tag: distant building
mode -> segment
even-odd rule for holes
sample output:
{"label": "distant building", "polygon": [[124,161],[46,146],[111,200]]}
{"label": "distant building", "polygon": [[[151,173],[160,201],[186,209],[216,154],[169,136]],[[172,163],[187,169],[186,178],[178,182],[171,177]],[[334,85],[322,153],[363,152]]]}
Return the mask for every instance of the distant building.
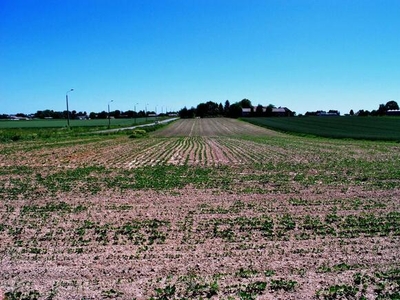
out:
{"label": "distant building", "polygon": [[293,112],[289,109],[286,107],[280,107],[276,108],[273,108],[272,111],[272,115],[278,117],[288,117],[293,116]]}
{"label": "distant building", "polygon": [[30,120],[30,119],[29,117],[25,117],[21,116],[10,115],[8,118],[11,120]]}
{"label": "distant building", "polygon": [[316,114],[318,116],[340,116],[340,112],[336,110],[329,110],[328,112],[324,111],[317,111]]}
{"label": "distant building", "polygon": [[400,110],[388,110],[386,113],[387,116],[400,116]]}
{"label": "distant building", "polygon": [[[272,116],[279,117],[287,117],[294,116],[294,114],[291,110],[286,107],[280,107],[278,108],[272,108]],[[251,108],[242,108],[242,116],[244,117],[248,117],[253,115],[256,114],[257,110],[257,106],[255,106]],[[264,117],[268,107],[264,106],[262,108],[262,115],[263,113]]]}
{"label": "distant building", "polygon": [[252,108],[242,108],[242,115],[243,117],[250,116],[251,116],[252,110]]}
{"label": "distant building", "polygon": [[89,116],[85,115],[79,115],[78,117],[77,115],[75,119],[78,120],[89,120]]}

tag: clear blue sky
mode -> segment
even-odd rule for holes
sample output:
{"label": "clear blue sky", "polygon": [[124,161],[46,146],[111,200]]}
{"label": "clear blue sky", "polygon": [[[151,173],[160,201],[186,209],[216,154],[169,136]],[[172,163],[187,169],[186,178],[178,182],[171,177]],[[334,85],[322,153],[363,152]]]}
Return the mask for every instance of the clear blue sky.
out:
{"label": "clear blue sky", "polygon": [[68,95],[70,110],[97,112],[107,109],[108,102],[112,99],[111,110],[123,110],[144,109],[148,103],[148,110],[176,110],[208,101],[223,103],[228,99],[232,103],[248,98],[255,104],[286,106],[300,114],[308,111],[338,109],[342,114],[361,109],[377,109],[380,103],[394,100],[400,103],[400,0],[393,0],[152,0],[0,0],[0,113],[30,113],[45,109],[65,111],[65,92],[71,88],[76,89]]}

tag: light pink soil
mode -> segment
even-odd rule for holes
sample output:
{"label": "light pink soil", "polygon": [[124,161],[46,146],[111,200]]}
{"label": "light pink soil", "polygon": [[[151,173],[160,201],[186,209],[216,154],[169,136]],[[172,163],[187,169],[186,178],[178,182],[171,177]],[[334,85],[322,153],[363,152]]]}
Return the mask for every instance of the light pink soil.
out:
{"label": "light pink soil", "polygon": [[[241,176],[256,172],[251,166],[255,163],[278,165],[289,160],[297,163],[316,164],[346,153],[348,159],[362,158],[390,162],[399,147],[393,144],[382,150],[379,145],[324,141],[323,145],[308,139],[292,138],[231,119],[189,120],[182,120],[146,139],[134,140],[122,137],[76,141],[70,144],[40,144],[33,142],[0,145],[0,168],[23,166],[42,170],[44,176],[60,170],[88,166],[109,166],[114,168],[129,169],[160,164],[210,166],[241,166],[237,179],[237,190],[185,188],[159,192],[150,190],[127,191],[121,192],[106,189],[98,195],[62,192],[54,196],[39,187],[34,192],[36,197],[20,197],[0,200],[0,287],[3,291],[16,294],[20,290],[26,297],[30,291],[38,291],[43,299],[148,299],[159,296],[169,286],[175,286],[174,298],[207,298],[207,292],[214,283],[219,287],[212,299],[240,299],[240,292],[257,282],[267,282],[266,289],[257,294],[256,299],[314,299],[318,290],[334,285],[352,284],[354,274],[358,273],[374,276],[375,272],[400,267],[400,237],[391,233],[342,237],[331,235],[313,235],[300,240],[305,215],[322,220],[335,210],[339,217],[368,215],[385,216],[390,212],[400,212],[400,190],[365,190],[361,185],[351,186],[330,185],[320,182],[305,187],[290,181],[290,190],[281,190],[280,186],[267,183],[262,187],[268,192],[264,194],[238,192],[242,186],[253,187],[253,182],[241,182]],[[265,235],[261,229],[241,228],[241,221],[269,217],[276,225],[284,215],[293,216],[297,226],[283,237]],[[4,188],[11,188],[14,180],[29,180],[22,174],[7,174],[3,172],[0,176]],[[297,282],[294,290],[272,290],[272,282],[279,279]],[[48,212],[37,209],[51,204],[56,205],[64,202],[69,208]],[[370,282],[366,294],[367,299],[375,299],[376,295]],[[266,139],[262,142],[239,138],[241,134]],[[350,266],[347,270],[323,270],[342,264]],[[322,170],[310,167],[307,174],[316,174]],[[291,181],[297,174],[293,171],[288,177]],[[133,229],[132,238],[126,233]],[[234,225],[230,226],[229,220],[234,220]],[[298,205],[297,200],[306,203]]]}

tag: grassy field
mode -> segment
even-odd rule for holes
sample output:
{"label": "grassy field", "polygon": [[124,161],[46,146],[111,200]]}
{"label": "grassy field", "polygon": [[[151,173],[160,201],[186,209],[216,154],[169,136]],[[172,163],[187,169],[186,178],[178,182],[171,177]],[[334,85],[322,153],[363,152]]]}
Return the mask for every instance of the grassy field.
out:
{"label": "grassy field", "polygon": [[[31,141],[36,140],[59,141],[63,139],[69,139],[75,136],[82,136],[82,134],[87,134],[106,131],[108,128],[108,120],[72,120],[70,130],[66,126],[66,120],[45,120],[13,121],[7,120],[5,121],[0,121],[0,142]],[[155,118],[154,117],[148,118],[129,119],[115,119],[111,120],[110,128],[115,130],[154,122]],[[119,134],[131,134],[131,132],[124,131],[126,132],[119,132]],[[146,131],[152,130],[152,128],[147,127]],[[157,120],[163,120],[163,118],[157,118]],[[111,134],[117,134],[116,132]]]}
{"label": "grassy field", "polygon": [[95,134],[75,135],[0,143],[0,288],[9,299],[298,299],[400,299],[400,148],[397,142],[300,137],[277,132],[236,120],[216,119],[179,120],[141,138],[132,138],[130,134],[99,135]]}
{"label": "grassy field", "polygon": [[[0,120],[0,129],[7,129],[30,128],[63,128],[67,127],[67,120],[63,119],[34,119],[32,120]],[[91,120],[70,120],[70,125],[72,128],[77,127],[108,127],[108,119],[93,119]],[[148,117],[150,118],[124,119],[111,119],[110,123],[113,128],[118,127],[122,127],[133,126],[136,124],[140,124],[144,123],[148,121],[154,121],[156,117]]]}
{"label": "grassy field", "polygon": [[307,117],[285,118],[246,118],[245,121],[272,129],[290,133],[295,133],[303,135],[311,135],[332,138],[347,138],[356,139],[377,140],[400,141],[400,117],[356,117]]}

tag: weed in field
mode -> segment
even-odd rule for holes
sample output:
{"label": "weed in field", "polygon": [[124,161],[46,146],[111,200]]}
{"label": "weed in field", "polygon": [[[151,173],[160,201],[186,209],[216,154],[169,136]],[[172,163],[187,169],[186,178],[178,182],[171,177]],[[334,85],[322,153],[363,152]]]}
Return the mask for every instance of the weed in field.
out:
{"label": "weed in field", "polygon": [[316,295],[318,299],[324,299],[328,300],[339,299],[357,299],[355,298],[358,292],[358,288],[348,285],[342,284],[344,285],[333,285],[326,289],[324,289],[317,291]]}
{"label": "weed in field", "polygon": [[36,300],[40,299],[41,296],[40,293],[36,290],[31,291],[27,292],[23,292],[16,290],[17,291],[7,292],[5,294],[5,299],[10,300]]}
{"label": "weed in field", "polygon": [[281,290],[283,290],[287,292],[291,292],[295,290],[295,287],[299,284],[295,281],[291,280],[279,279],[275,279],[277,280],[271,280],[269,288],[274,291]]}
{"label": "weed in field", "polygon": [[123,294],[123,293],[117,290],[113,289],[108,289],[110,290],[104,290],[101,292],[101,296],[104,298],[118,298],[122,296]]}
{"label": "weed in field", "polygon": [[334,299],[367,299],[367,289],[371,288],[374,292],[376,299],[399,299],[400,293],[400,269],[395,268],[386,271],[378,272],[370,275],[364,274],[358,272],[353,275],[353,281],[349,284],[337,284],[316,291],[316,297],[319,299],[325,299],[329,300]]}
{"label": "weed in field", "polygon": [[260,281],[256,281],[254,282],[244,286],[241,291],[240,290],[238,294],[240,299],[246,300],[249,299],[255,299],[264,292],[267,286],[267,282]]}
{"label": "weed in field", "polygon": [[266,277],[270,277],[274,275],[275,275],[275,271],[273,270],[266,270],[265,269],[264,274]]}
{"label": "weed in field", "polygon": [[236,273],[235,275],[238,277],[245,278],[249,278],[258,274],[258,271],[254,270],[251,268],[248,269],[240,268]]}
{"label": "weed in field", "polygon": [[176,298],[174,297],[176,290],[176,289],[175,285],[167,285],[166,287],[162,288],[156,288],[155,293],[156,291],[156,295],[157,296],[149,298],[152,300],[165,300],[172,299]]}

